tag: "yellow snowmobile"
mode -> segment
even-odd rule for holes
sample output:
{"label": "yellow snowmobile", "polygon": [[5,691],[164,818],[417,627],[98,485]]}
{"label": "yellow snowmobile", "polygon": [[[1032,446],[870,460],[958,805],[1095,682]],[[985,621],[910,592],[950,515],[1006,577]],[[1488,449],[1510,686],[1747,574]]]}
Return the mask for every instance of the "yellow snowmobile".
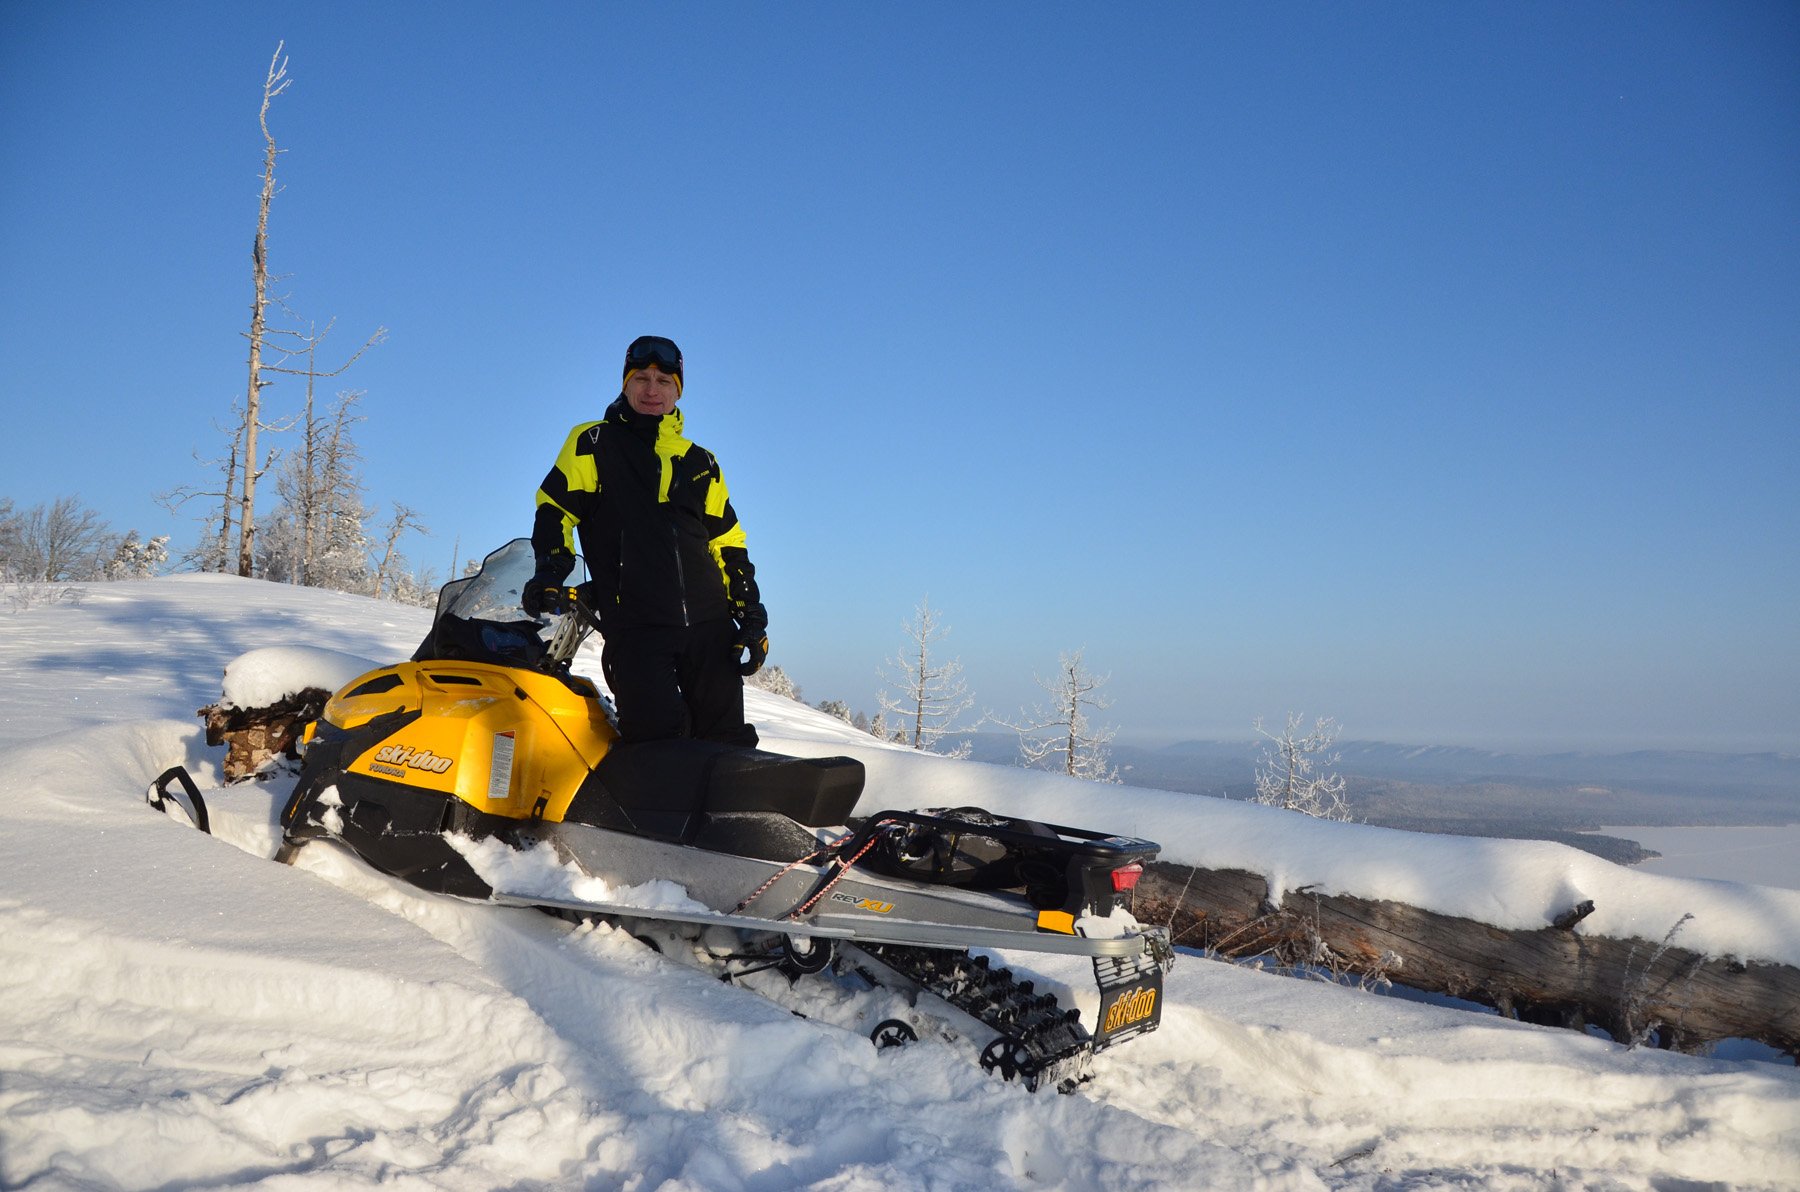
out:
{"label": "yellow snowmobile", "polygon": [[[569,664],[595,619],[572,588],[565,593],[567,609],[548,629],[521,610],[521,592],[535,565],[530,544],[521,538],[488,555],[479,574],[445,585],[431,630],[411,660],[361,675],[335,694],[306,732],[301,778],[282,812],[283,860],[311,839],[339,840],[374,867],[429,891],[574,915],[734,928],[749,950],[793,974],[819,971],[844,952],[866,974],[865,957],[939,995],[997,1032],[981,1062],[1035,1088],[1042,1080],[1065,1087],[1082,1076],[1091,1052],[1157,1027],[1162,977],[1172,958],[1166,932],[1119,914],[1157,844],[987,813],[977,809],[856,813],[865,770],[851,757],[802,758],[687,739],[622,745],[606,698]],[[979,947],[1091,956],[1102,998],[1096,1028],[968,950]],[[505,888],[515,867],[482,862],[493,842],[602,885]],[[905,1038],[904,1024],[883,1023],[878,1043]]]}

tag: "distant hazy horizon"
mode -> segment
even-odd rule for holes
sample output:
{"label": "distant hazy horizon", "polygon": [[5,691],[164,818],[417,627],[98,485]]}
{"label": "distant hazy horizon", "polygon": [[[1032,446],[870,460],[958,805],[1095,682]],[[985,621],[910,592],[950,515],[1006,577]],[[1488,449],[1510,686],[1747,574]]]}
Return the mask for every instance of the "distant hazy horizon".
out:
{"label": "distant hazy horizon", "polygon": [[[1724,757],[1753,757],[1769,755],[1784,758],[1800,758],[1800,742],[1783,749],[1755,739],[1731,737],[1685,739],[1686,743],[1672,743],[1665,739],[1548,737],[1544,738],[1500,737],[1450,740],[1429,738],[1423,735],[1376,737],[1340,735],[1336,747],[1379,746],[1412,749],[1455,749],[1530,757],[1564,754],[1619,755],[1648,752],[1715,754]],[[1160,749],[1187,743],[1260,745],[1263,741],[1251,726],[1241,731],[1196,732],[1180,735],[1165,733],[1135,733],[1119,726],[1114,743],[1148,749]]]}

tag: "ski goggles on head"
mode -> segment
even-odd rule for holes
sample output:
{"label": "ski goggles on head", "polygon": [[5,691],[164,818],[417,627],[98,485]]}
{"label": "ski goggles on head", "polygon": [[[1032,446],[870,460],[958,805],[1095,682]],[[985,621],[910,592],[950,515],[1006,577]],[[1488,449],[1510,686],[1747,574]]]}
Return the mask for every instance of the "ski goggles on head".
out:
{"label": "ski goggles on head", "polygon": [[626,371],[637,370],[653,366],[664,372],[679,376],[682,371],[682,358],[678,347],[669,339],[656,336],[644,336],[634,341],[627,350],[625,365]]}

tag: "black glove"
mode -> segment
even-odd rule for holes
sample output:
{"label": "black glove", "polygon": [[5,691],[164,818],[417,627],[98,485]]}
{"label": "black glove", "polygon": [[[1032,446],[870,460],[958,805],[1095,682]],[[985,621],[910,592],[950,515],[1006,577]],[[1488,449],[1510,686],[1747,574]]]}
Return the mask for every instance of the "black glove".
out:
{"label": "black glove", "polygon": [[568,611],[571,606],[570,597],[576,590],[560,585],[540,585],[535,579],[528,582],[522,594],[522,602],[530,615],[537,616],[543,614],[558,615]]}
{"label": "black glove", "polygon": [[736,617],[738,629],[732,649],[734,659],[747,651],[748,657],[739,663],[740,673],[747,677],[759,671],[766,660],[769,648],[767,633],[768,617],[763,604],[751,602],[742,606]]}
{"label": "black glove", "polygon": [[558,552],[539,558],[535,575],[524,584],[521,595],[521,604],[527,615],[535,617],[547,612],[560,614],[566,606],[566,590],[560,585],[573,567],[574,559],[570,554]]}

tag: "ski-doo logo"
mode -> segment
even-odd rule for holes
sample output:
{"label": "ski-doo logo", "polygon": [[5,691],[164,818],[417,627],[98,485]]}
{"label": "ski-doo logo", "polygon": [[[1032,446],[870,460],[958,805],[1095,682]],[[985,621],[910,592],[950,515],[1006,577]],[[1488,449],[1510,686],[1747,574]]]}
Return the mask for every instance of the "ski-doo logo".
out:
{"label": "ski-doo logo", "polygon": [[373,759],[377,762],[411,768],[437,774],[446,773],[455,764],[452,758],[438,756],[427,750],[419,751],[409,745],[389,745],[378,751]]}
{"label": "ski-doo logo", "polygon": [[894,908],[894,904],[867,898],[858,899],[854,896],[841,893],[832,893],[831,898],[835,901],[846,903],[860,910],[870,911],[877,914],[889,914]]}
{"label": "ski-doo logo", "polygon": [[1151,1016],[1155,1009],[1157,990],[1149,988],[1138,988],[1124,993],[1106,1009],[1102,1025],[1102,1033],[1107,1034],[1141,1021]]}

